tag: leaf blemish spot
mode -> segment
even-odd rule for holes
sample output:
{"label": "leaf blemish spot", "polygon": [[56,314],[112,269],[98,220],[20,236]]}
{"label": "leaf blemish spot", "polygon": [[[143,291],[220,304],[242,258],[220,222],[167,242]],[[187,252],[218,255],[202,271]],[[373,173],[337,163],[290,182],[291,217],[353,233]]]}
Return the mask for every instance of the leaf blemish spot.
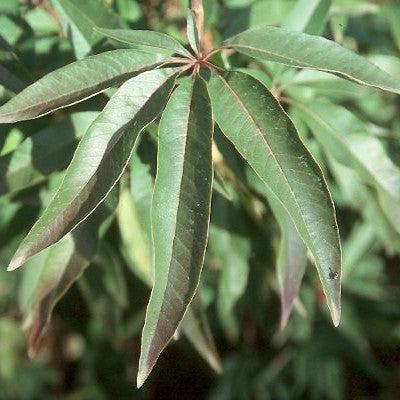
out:
{"label": "leaf blemish spot", "polygon": [[339,276],[338,272],[332,271],[331,267],[329,270],[329,279],[332,280],[336,280],[340,277]]}

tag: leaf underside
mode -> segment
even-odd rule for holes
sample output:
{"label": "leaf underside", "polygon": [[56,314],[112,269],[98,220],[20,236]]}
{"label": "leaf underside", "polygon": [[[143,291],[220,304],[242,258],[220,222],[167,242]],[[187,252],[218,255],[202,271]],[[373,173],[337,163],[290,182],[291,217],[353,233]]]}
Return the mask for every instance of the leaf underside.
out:
{"label": "leaf underside", "polygon": [[164,52],[170,55],[177,54],[181,55],[185,57],[190,57],[191,55],[180,43],[171,37],[165,34],[157,32],[144,30],[108,29],[96,28],[97,31],[108,38],[132,47],[141,47],[158,52],[164,53]]}

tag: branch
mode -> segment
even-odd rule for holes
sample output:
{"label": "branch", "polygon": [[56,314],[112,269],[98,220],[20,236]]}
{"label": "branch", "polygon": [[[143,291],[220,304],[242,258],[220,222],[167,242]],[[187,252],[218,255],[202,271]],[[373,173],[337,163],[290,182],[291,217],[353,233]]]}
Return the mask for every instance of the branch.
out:
{"label": "branch", "polygon": [[190,7],[194,14],[200,43],[202,43],[203,36],[204,16],[203,1],[201,0],[190,0]]}

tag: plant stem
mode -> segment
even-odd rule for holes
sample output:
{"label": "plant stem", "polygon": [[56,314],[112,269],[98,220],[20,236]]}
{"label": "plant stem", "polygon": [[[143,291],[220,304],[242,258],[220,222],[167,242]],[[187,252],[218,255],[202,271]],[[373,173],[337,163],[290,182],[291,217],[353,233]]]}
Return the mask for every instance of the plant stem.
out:
{"label": "plant stem", "polygon": [[194,14],[200,43],[201,47],[203,47],[202,44],[203,35],[204,19],[204,14],[203,1],[201,0],[190,0],[190,7]]}

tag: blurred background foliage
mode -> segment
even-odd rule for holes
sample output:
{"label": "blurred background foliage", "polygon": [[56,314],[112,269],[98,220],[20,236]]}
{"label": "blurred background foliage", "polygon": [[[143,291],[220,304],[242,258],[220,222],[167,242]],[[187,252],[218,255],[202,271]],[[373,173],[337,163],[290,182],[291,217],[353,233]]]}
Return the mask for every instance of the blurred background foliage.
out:
{"label": "blurred background foliage", "polygon": [[[48,202],[85,129],[107,100],[108,92],[73,107],[69,118],[63,110],[35,121],[0,126],[0,336],[0,399],[208,399],[397,399],[400,392],[400,207],[387,198],[378,183],[364,178],[363,169],[338,145],[317,137],[327,133],[307,119],[304,102],[324,114],[331,127],[369,135],[374,144],[354,149],[358,157],[376,152],[367,162],[382,162],[381,153],[396,165],[400,165],[400,98],[321,73],[308,71],[298,72],[269,63],[254,62],[240,55],[223,54],[217,61],[233,68],[248,69],[274,91],[288,110],[306,144],[323,168],[336,204],[344,254],[342,321],[338,329],[332,327],[315,270],[305,256],[290,254],[291,227],[276,221],[263,193],[249,197],[235,189],[242,181],[257,194],[257,185],[248,175],[241,159],[216,131],[216,141],[235,180],[221,180],[214,194],[210,238],[200,293],[224,368],[219,376],[205,363],[185,337],[180,337],[166,349],[146,386],[138,392],[135,388],[140,339],[149,292],[143,270],[149,266],[149,234],[138,222],[138,215],[147,217],[156,150],[151,138],[143,141],[122,182],[120,203],[113,218],[102,222],[97,233],[83,232],[80,240],[99,249],[88,256],[85,266],[92,264],[56,305],[50,326],[36,355],[28,358],[26,330],[42,287],[52,286],[53,273],[40,255],[19,271],[10,274],[4,271],[16,246]],[[0,0],[0,104],[46,73],[86,55],[114,48],[92,31],[94,26],[148,29],[165,32],[185,42],[186,0]],[[320,34],[366,56],[400,78],[400,5],[397,1],[373,0],[205,0],[207,47],[211,49],[227,37],[253,26],[284,25],[310,33]],[[279,290],[275,270],[292,256],[305,276],[287,327],[281,331]],[[65,286],[47,305],[51,309],[67,288]],[[157,135],[156,129],[150,127],[151,135]],[[66,267],[62,261],[53,268]],[[324,109],[320,101],[330,101]],[[68,240],[63,244],[68,255]]]}

